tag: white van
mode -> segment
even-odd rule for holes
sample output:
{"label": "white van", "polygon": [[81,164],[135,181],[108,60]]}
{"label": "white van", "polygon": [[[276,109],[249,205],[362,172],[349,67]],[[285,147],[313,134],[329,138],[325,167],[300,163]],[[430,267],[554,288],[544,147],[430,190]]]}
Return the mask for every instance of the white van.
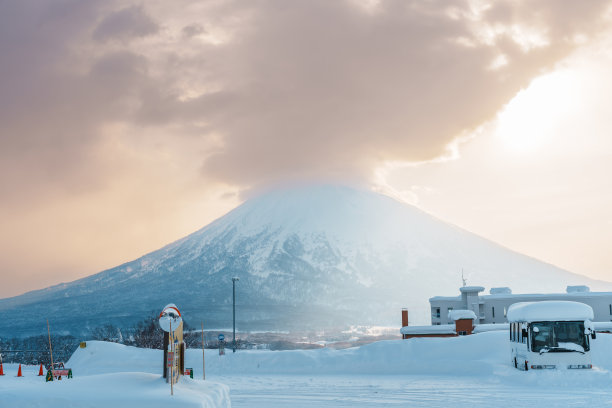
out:
{"label": "white van", "polygon": [[511,362],[516,368],[524,370],[535,369],[588,369],[592,368],[589,336],[594,339],[596,335],[591,321],[594,315],[591,307],[583,303],[567,301],[543,301],[539,302],[523,302],[514,304],[509,307],[507,315],[510,326]]}

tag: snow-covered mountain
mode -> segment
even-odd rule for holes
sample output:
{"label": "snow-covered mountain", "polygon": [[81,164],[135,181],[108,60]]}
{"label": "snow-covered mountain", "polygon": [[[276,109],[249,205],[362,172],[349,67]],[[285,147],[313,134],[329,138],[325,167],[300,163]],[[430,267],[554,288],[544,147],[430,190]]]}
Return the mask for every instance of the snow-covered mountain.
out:
{"label": "snow-covered mountain", "polygon": [[400,307],[408,307],[412,323],[429,323],[429,296],[458,294],[463,268],[469,284],[487,286],[511,286],[515,292],[563,292],[566,285],[587,284],[594,289],[612,290],[612,283],[594,281],[511,251],[391,198],[376,193],[335,186],[311,186],[275,191],[250,200],[197,232],[136,260],[82,279],[0,301],[0,336],[38,334],[43,332],[48,317],[57,331],[81,334],[106,323],[126,327],[160,310],[167,303],[177,304],[188,323],[198,326],[201,319],[208,328],[231,328],[232,277],[237,276],[237,328],[243,330],[312,330],[351,325],[400,325]]}

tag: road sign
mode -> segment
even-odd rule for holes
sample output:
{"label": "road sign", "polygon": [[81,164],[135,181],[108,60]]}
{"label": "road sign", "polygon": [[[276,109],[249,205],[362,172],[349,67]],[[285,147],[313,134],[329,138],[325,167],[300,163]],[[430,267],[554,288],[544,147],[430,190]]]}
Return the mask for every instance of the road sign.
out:
{"label": "road sign", "polygon": [[225,338],[224,333],[223,335],[222,333],[218,335],[218,340],[220,341],[224,341]]}
{"label": "road sign", "polygon": [[177,307],[173,304],[169,304],[164,308],[160,314],[159,318],[159,322],[160,326],[164,331],[169,332],[171,327],[173,328],[172,331],[175,331],[179,326],[182,321],[182,318],[180,312]]}

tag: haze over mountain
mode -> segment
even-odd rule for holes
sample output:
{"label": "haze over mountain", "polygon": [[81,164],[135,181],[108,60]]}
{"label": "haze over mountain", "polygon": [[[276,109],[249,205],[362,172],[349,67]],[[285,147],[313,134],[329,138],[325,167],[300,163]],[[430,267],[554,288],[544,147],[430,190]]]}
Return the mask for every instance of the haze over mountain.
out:
{"label": "haze over mountain", "polygon": [[470,285],[509,286],[516,292],[563,292],[566,285],[586,284],[597,290],[612,290],[612,283],[596,281],[516,253],[383,195],[340,186],[309,186],[274,191],[250,200],[197,232],[133,261],[79,280],[0,300],[0,336],[39,334],[46,330],[45,319],[49,319],[56,332],[83,335],[95,327],[108,323],[125,328],[159,311],[167,303],[176,303],[187,322],[198,326],[201,319],[208,329],[231,327],[232,277],[237,276],[237,329],[242,330],[319,330],[357,325],[400,325],[400,307],[409,308],[412,324],[429,324],[429,296],[458,294],[462,267]]}

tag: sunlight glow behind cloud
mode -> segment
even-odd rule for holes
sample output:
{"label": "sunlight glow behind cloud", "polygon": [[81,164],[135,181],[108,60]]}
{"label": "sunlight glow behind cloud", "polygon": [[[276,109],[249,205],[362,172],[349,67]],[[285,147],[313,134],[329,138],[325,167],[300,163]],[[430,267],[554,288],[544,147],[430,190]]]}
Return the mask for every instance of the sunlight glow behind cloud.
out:
{"label": "sunlight glow behind cloud", "polygon": [[579,102],[574,75],[568,70],[551,73],[535,79],[528,88],[519,92],[499,113],[496,134],[502,141],[504,147],[518,154],[535,153],[538,149],[545,148],[551,143],[555,143],[555,132],[558,128],[560,118],[570,115],[576,109]]}

